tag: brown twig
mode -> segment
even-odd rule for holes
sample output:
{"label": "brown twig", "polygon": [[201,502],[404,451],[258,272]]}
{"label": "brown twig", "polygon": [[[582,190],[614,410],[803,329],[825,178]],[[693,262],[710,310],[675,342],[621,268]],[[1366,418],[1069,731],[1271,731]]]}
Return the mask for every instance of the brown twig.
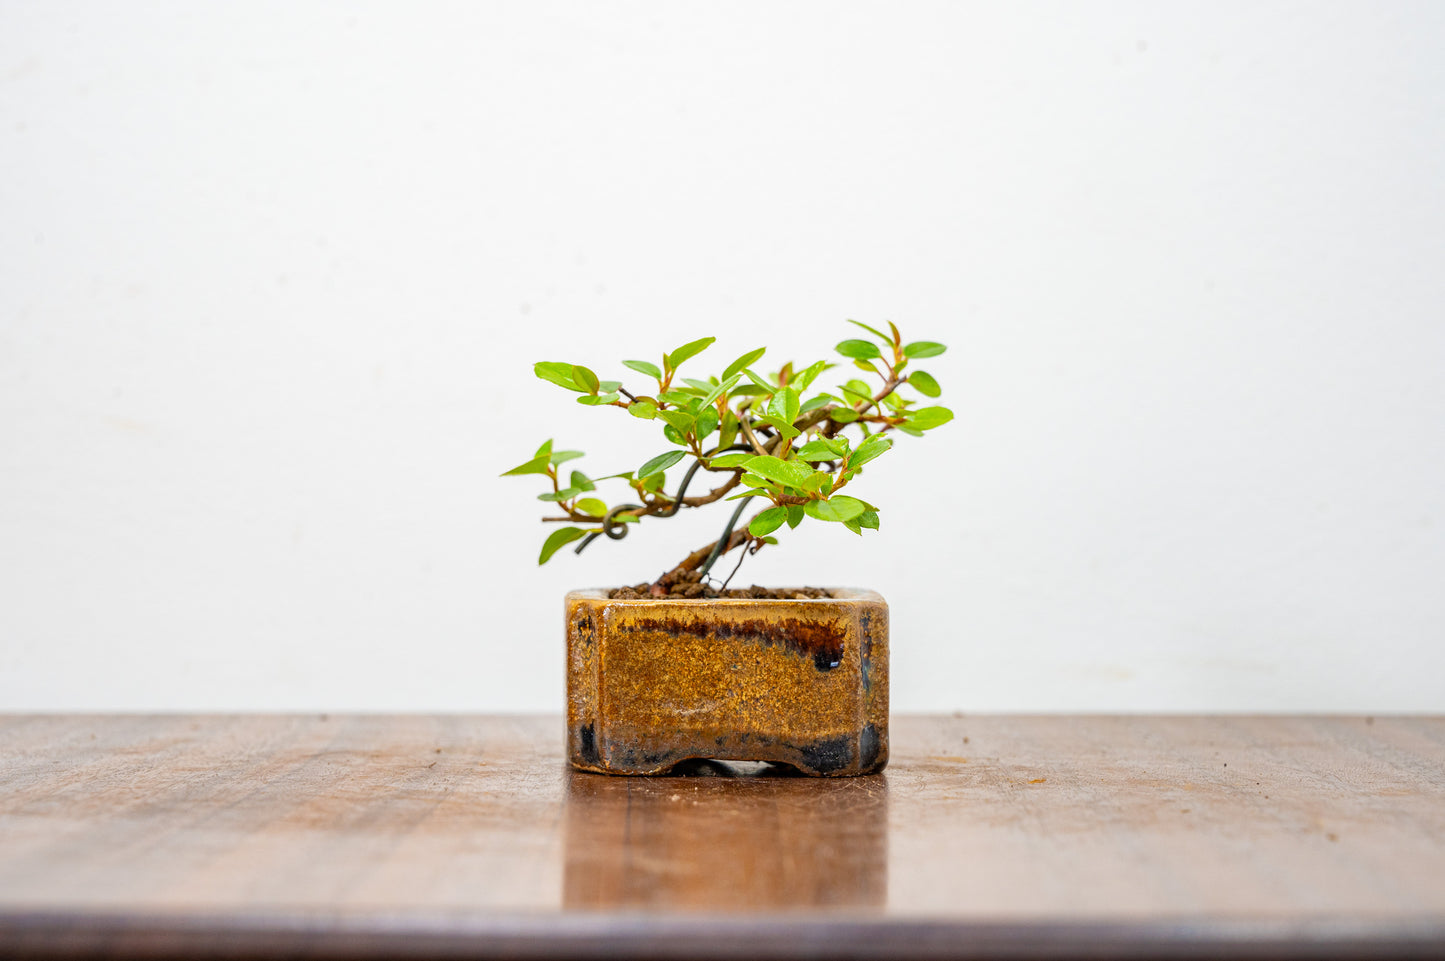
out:
{"label": "brown twig", "polygon": [[719,589],[719,593],[726,591],[729,583],[738,572],[744,559],[747,557],[749,552],[743,549],[739,554],[737,563],[729,575],[723,582]]}

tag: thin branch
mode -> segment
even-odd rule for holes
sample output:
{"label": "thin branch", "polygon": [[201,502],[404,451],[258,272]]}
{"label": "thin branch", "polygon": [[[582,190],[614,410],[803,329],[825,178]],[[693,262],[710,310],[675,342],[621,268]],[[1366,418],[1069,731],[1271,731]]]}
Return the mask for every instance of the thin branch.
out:
{"label": "thin branch", "polygon": [[740,551],[737,563],[729,575],[724,581],[719,589],[719,593],[726,591],[729,583],[738,572],[744,559],[748,556],[748,550]]}
{"label": "thin branch", "polygon": [[697,507],[717,501],[735,488],[741,480],[741,469],[733,471],[733,476],[727,481],[707,494],[694,497],[684,497],[681,503],[687,507]]}
{"label": "thin branch", "polygon": [[739,428],[745,439],[748,443],[758,455],[766,455],[767,451],[758,441],[754,435],[750,423],[750,414],[746,408],[740,413],[739,420]]}
{"label": "thin branch", "polygon": [[855,408],[861,417],[870,407],[878,406],[885,397],[894,392],[895,389],[903,383],[903,380],[897,379],[896,374],[889,377],[882,390],[869,401],[860,407]]}

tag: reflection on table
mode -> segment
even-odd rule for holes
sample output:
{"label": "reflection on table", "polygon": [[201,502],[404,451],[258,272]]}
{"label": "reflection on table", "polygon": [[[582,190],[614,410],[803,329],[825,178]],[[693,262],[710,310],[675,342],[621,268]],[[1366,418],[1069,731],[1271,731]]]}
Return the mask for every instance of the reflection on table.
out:
{"label": "reflection on table", "polygon": [[564,820],[564,907],[582,909],[661,908],[691,911],[778,911],[823,907],[882,907],[886,901],[888,793],[886,775],[832,779],[802,778],[781,767],[698,762],[666,778],[617,777],[569,771]]}

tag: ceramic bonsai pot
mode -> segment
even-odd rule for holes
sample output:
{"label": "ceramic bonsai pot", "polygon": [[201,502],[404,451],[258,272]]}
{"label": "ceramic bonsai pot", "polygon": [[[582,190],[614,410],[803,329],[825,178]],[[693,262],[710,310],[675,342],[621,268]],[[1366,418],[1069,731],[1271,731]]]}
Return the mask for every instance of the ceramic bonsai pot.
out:
{"label": "ceramic bonsai pot", "polygon": [[578,590],[566,595],[568,756],[572,767],[591,772],[628,775],[661,775],[687,759],[776,762],[815,776],[865,775],[883,770],[888,758],[888,607],[881,596],[869,590],[837,588],[826,599],[609,599],[605,590]]}

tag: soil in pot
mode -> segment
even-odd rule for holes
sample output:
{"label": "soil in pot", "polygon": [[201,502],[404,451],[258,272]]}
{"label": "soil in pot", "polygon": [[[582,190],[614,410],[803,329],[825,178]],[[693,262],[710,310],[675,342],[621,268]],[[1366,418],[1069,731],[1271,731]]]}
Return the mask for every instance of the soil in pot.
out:
{"label": "soil in pot", "polygon": [[704,600],[724,598],[788,600],[827,598],[832,596],[828,590],[812,587],[773,589],[757,586],[720,590],[703,581],[704,575],[694,571],[684,572],[669,572],[655,584],[644,583],[612,589],[608,596],[612,599],[695,599]]}

